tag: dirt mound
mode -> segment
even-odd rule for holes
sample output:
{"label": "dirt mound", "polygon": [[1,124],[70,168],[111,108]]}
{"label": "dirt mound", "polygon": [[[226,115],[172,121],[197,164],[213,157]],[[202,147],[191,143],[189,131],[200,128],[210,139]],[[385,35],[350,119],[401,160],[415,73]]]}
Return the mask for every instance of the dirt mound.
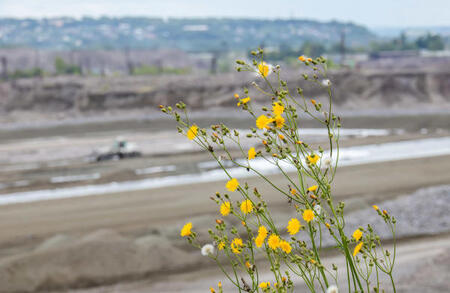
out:
{"label": "dirt mound", "polygon": [[[256,90],[252,90],[251,82],[256,81],[264,88],[260,80],[253,75],[242,73],[232,73],[208,76],[193,75],[183,76],[129,77],[51,77],[35,80],[22,80],[0,83],[0,109],[5,112],[24,111],[39,111],[43,113],[68,112],[81,113],[122,109],[158,108],[159,104],[172,105],[181,100],[191,107],[199,109],[209,109],[213,107],[235,107],[233,94],[241,92],[244,86],[248,87],[253,101],[266,101],[266,97]],[[422,71],[406,72],[355,70],[331,72],[330,79],[334,85],[334,101],[337,106],[348,109],[392,108],[413,108],[422,105],[440,107],[450,104],[450,72]],[[301,72],[297,70],[288,70],[281,73],[291,87],[291,92],[295,93],[298,86],[302,87],[307,97],[321,98],[325,99],[323,88],[313,86],[301,79]]]}
{"label": "dirt mound", "polygon": [[45,291],[58,289],[84,287],[110,283],[131,278],[137,278],[156,272],[173,271],[193,265],[198,261],[197,257],[172,246],[165,237],[157,235],[151,235],[136,239],[126,238],[111,230],[101,230],[85,236],[79,240],[68,243],[69,238],[62,235],[55,236],[45,241],[34,251],[3,260],[0,264],[0,292],[24,292]]}

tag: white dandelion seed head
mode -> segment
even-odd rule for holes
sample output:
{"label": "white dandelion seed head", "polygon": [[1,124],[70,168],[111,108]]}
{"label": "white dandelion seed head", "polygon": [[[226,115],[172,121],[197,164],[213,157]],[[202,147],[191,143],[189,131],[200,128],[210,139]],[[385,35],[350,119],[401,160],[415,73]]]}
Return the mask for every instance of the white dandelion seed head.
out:
{"label": "white dandelion seed head", "polygon": [[326,167],[330,167],[332,163],[332,161],[330,157],[327,157],[323,159],[323,163],[325,166]]}
{"label": "white dandelion seed head", "polygon": [[215,250],[214,246],[211,244],[205,244],[201,249],[201,253],[203,256],[207,256],[213,254]]}
{"label": "white dandelion seed head", "polygon": [[314,208],[315,213],[318,215],[320,215],[322,211],[322,209],[320,205],[316,205]]}
{"label": "white dandelion seed head", "polygon": [[325,86],[330,86],[331,85],[331,81],[329,79],[326,79],[322,80],[322,85]]}
{"label": "white dandelion seed head", "polygon": [[332,285],[328,287],[326,292],[329,293],[338,293],[338,287],[336,285]]}

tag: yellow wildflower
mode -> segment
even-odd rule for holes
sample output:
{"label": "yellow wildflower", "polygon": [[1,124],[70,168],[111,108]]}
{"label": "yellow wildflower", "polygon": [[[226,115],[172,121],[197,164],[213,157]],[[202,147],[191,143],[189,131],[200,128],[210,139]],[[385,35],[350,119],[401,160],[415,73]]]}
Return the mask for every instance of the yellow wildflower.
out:
{"label": "yellow wildflower", "polygon": [[256,154],[255,148],[253,147],[249,149],[248,154],[248,160],[251,160],[255,158]]}
{"label": "yellow wildflower", "polygon": [[245,263],[245,266],[248,268],[246,269],[250,269],[251,265],[248,261]]}
{"label": "yellow wildflower", "polygon": [[251,99],[250,97],[246,97],[248,98],[241,99],[237,104],[237,106],[244,105],[248,103]]}
{"label": "yellow wildflower", "polygon": [[219,281],[218,286],[219,289],[222,288],[222,283],[220,282]]}
{"label": "yellow wildflower", "polygon": [[296,196],[297,194],[297,190],[295,189],[291,189],[290,191],[291,195]]}
{"label": "yellow wildflower", "polygon": [[274,116],[278,116],[282,114],[283,113],[285,108],[284,107],[281,102],[277,102],[275,103],[274,103],[272,107],[272,111]]}
{"label": "yellow wildflower", "polygon": [[265,226],[260,226],[258,229],[258,237],[262,237],[264,239],[267,237],[268,233],[268,232]]}
{"label": "yellow wildflower", "polygon": [[226,242],[223,241],[219,242],[218,247],[219,250],[223,250],[225,247],[225,243]]}
{"label": "yellow wildflower", "polygon": [[307,61],[310,62],[312,61],[312,58],[307,58]]}
{"label": "yellow wildflower", "polygon": [[301,55],[303,56],[299,56],[298,58],[300,61],[305,62],[306,60],[305,56]]}
{"label": "yellow wildflower", "polygon": [[259,236],[255,238],[255,244],[259,249],[263,244],[265,239]]}
{"label": "yellow wildflower", "polygon": [[230,213],[231,209],[231,203],[227,201],[227,202],[222,203],[222,205],[220,207],[220,212],[223,216],[227,216]]}
{"label": "yellow wildflower", "polygon": [[315,216],[314,217],[314,212],[310,209],[308,209],[303,212],[303,218],[306,222],[310,223],[309,222],[313,220]]}
{"label": "yellow wildflower", "polygon": [[307,155],[307,159],[309,163],[314,165],[315,164],[316,164],[320,157],[319,156],[315,154],[312,154],[308,156]]}
{"label": "yellow wildflower", "polygon": [[238,180],[234,178],[233,178],[227,182],[226,187],[229,191],[233,192],[238,188],[239,184]]}
{"label": "yellow wildflower", "polygon": [[301,225],[298,219],[294,218],[293,218],[288,222],[287,231],[288,231],[290,235],[294,235],[300,231]]}
{"label": "yellow wildflower", "polygon": [[276,127],[278,128],[282,128],[284,126],[285,120],[281,115],[277,115],[279,116],[275,116],[274,121],[275,119]]}
{"label": "yellow wildflower", "polygon": [[304,143],[303,142],[299,140],[297,142],[296,140],[296,144],[300,145]]}
{"label": "yellow wildflower", "polygon": [[260,226],[258,230],[258,235],[255,239],[255,243],[258,248],[259,248],[263,245],[264,241],[267,236],[268,232],[266,228],[264,226]]}
{"label": "yellow wildflower", "polygon": [[285,139],[284,135],[280,134],[278,135],[281,140],[284,140]]}
{"label": "yellow wildflower", "polygon": [[379,209],[380,208],[376,205],[374,205],[372,206],[375,211],[378,211]]}
{"label": "yellow wildflower", "polygon": [[259,288],[264,289],[268,288],[269,286],[270,288],[270,282],[261,282],[259,286]]}
{"label": "yellow wildflower", "polygon": [[212,287],[210,287],[210,291],[211,293],[215,293],[216,292],[214,288]]}
{"label": "yellow wildflower", "polygon": [[314,185],[310,187],[309,186],[308,191],[313,192],[314,192],[318,189],[318,185]]}
{"label": "yellow wildflower", "polygon": [[359,241],[363,234],[363,233],[360,229],[356,229],[353,234],[354,235],[352,235],[355,240],[358,241]]}
{"label": "yellow wildflower", "polygon": [[189,140],[193,140],[197,135],[198,131],[198,126],[194,124],[194,125],[191,126],[189,130],[188,130],[186,135]]}
{"label": "yellow wildflower", "polygon": [[234,97],[237,99],[239,99],[239,94],[235,93],[237,94],[234,94]]}
{"label": "yellow wildflower", "polygon": [[183,237],[192,235],[191,234],[192,224],[193,223],[189,222],[185,224],[181,230],[180,235]]}
{"label": "yellow wildflower", "polygon": [[310,100],[313,105],[316,105],[316,100],[314,99],[312,99]]}
{"label": "yellow wildflower", "polygon": [[269,74],[269,66],[264,62],[263,62],[258,65],[258,70],[260,74],[264,77],[267,77]]}
{"label": "yellow wildflower", "polygon": [[251,201],[250,200],[246,200],[242,202],[240,207],[241,211],[245,214],[250,213],[253,209],[253,205]]}
{"label": "yellow wildflower", "polygon": [[292,250],[292,248],[290,244],[286,241],[282,240],[281,242],[280,240],[280,245],[279,245],[282,250],[286,253],[289,254]]}
{"label": "yellow wildflower", "polygon": [[353,255],[354,256],[356,256],[360,251],[363,245],[363,242],[361,242],[354,248]]}
{"label": "yellow wildflower", "polygon": [[280,240],[279,236],[275,234],[271,234],[268,239],[268,244],[270,248],[274,250],[278,248],[280,245]]}
{"label": "yellow wildflower", "polygon": [[240,254],[241,253],[241,249],[243,246],[243,242],[241,238],[234,238],[230,245],[232,252],[236,254]]}
{"label": "yellow wildflower", "polygon": [[269,118],[268,117],[264,115],[260,115],[257,119],[256,122],[256,126],[260,129],[265,129],[263,128],[269,129],[270,127],[270,123],[273,122],[273,119]]}

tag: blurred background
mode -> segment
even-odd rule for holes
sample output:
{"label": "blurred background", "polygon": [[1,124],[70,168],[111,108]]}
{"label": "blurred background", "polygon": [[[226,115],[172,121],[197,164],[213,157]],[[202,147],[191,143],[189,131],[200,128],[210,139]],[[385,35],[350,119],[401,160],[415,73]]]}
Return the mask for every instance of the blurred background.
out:
{"label": "blurred background", "polygon": [[[398,218],[399,252],[396,276],[401,292],[446,292],[449,287],[450,237],[450,2],[446,0],[312,1],[237,1],[169,0],[165,1],[63,0],[0,0],[0,292],[206,292],[220,280],[229,287],[214,264],[179,238],[179,228],[189,219],[208,242],[207,230],[218,216],[217,206],[209,199],[216,191],[225,192],[225,179],[209,156],[176,132],[175,123],[159,111],[159,104],[172,105],[181,100],[187,104],[195,121],[203,127],[222,122],[237,129],[252,128],[254,121],[236,108],[235,92],[243,96],[243,87],[249,87],[252,102],[261,106],[270,102],[251,88],[251,82],[260,82],[255,75],[235,72],[235,59],[251,60],[250,51],[263,47],[267,64],[282,66],[283,77],[293,89],[304,86],[306,96],[326,103],[325,93],[302,82],[303,68],[297,58],[301,55],[326,57],[334,90],[334,108],[343,120],[341,166],[334,186],[336,200],[346,200],[350,231],[364,222],[378,223],[369,206],[375,203],[388,209]],[[262,193],[274,207],[273,213],[281,228],[295,212],[281,196],[267,186],[261,185]],[[312,121],[300,116],[302,140],[316,147],[327,141],[327,134]],[[387,231],[379,230],[387,244],[392,243]],[[246,179],[252,186],[263,183],[251,176]],[[256,141],[244,140],[245,147],[259,146]],[[271,179],[283,184],[280,174],[272,174]],[[331,252],[328,261],[337,261]]]}

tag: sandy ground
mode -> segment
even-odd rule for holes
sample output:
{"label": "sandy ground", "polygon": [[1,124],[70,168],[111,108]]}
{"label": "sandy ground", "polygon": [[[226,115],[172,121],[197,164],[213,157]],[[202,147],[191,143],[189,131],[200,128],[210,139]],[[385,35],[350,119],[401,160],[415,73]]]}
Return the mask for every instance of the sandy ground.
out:
{"label": "sandy ground", "polygon": [[[446,279],[449,268],[450,254],[450,235],[446,234],[441,237],[427,237],[415,239],[409,239],[400,243],[397,248],[398,255],[396,263],[396,272],[395,279],[397,283],[396,288],[398,292],[445,292],[450,286],[450,280]],[[151,292],[169,293],[182,292],[190,293],[203,292],[208,292],[210,286],[217,288],[217,283],[222,281],[224,288],[224,292],[235,292],[235,289],[230,282],[225,281],[223,276],[219,269],[209,266],[206,268],[200,268],[192,272],[165,275],[151,280],[123,283],[119,285],[105,286],[92,289],[71,290],[63,292],[80,293],[95,293],[118,292],[138,293]],[[342,258],[337,256],[329,256],[324,258],[324,264],[327,265],[335,264],[342,269],[344,265]],[[295,284],[298,289],[294,292],[309,292],[302,288],[304,284],[301,280],[296,279]],[[389,288],[389,280],[383,278],[380,283]],[[346,292],[347,289],[343,283],[340,287],[340,292]],[[270,272],[266,272],[261,275],[271,279]],[[392,246],[387,246],[388,249],[392,249]],[[340,274],[341,279],[345,277]],[[391,292],[388,288],[386,292]]]}
{"label": "sandy ground", "polygon": [[[69,292],[68,287],[96,287],[73,292],[205,292],[222,277],[205,259],[199,259],[198,252],[188,249],[178,235],[180,226],[189,218],[204,233],[217,216],[217,206],[209,199],[216,191],[225,192],[224,182],[213,182],[120,193],[0,206],[0,292],[17,292],[48,291]],[[16,182],[27,180],[34,183],[27,186],[10,186],[2,190],[3,193],[54,187],[47,182],[52,176],[99,172],[103,176],[95,182],[66,183],[58,186],[67,186],[146,178],[154,175],[136,176],[135,169],[158,165],[177,165],[177,172],[192,171],[196,163],[208,160],[208,155],[189,148],[181,148],[177,155],[161,156],[168,148],[183,142],[167,131],[166,124],[158,122],[154,124],[143,123],[119,124],[122,128],[114,128],[116,124],[75,127],[70,125],[38,129],[0,130],[0,166],[0,182]],[[338,171],[334,188],[335,200],[346,200],[348,212],[358,211],[373,204],[397,198],[421,188],[450,184],[450,155],[422,159],[412,159],[344,167]],[[400,243],[399,278],[405,284],[413,284],[423,292],[442,292],[443,274],[450,271],[448,261],[450,240],[447,232],[439,235],[420,238],[414,233]],[[352,138],[343,141],[342,146],[360,145],[448,135],[448,114],[436,119],[403,117],[385,124],[382,118],[351,118],[348,127],[402,128],[407,132],[380,137]],[[93,164],[80,160],[96,146],[109,144],[116,136],[128,133],[134,129],[131,139],[140,143],[145,149],[154,151],[139,159]],[[292,212],[286,200],[257,178],[248,178],[248,183],[259,188],[273,208],[274,213],[280,216]],[[285,184],[283,177],[274,174],[270,179],[280,184]],[[158,147],[152,147],[154,141],[159,141]],[[32,168],[19,168],[33,163]],[[144,132],[148,128],[161,131]],[[334,261],[334,255],[329,255],[329,261]],[[409,292],[407,286],[401,292]],[[431,280],[437,283],[432,287]]]}
{"label": "sandy ground", "polygon": [[[4,206],[0,206],[0,243],[30,239],[41,239],[57,233],[83,233],[104,228],[112,228],[116,230],[125,232],[167,225],[179,224],[191,216],[216,213],[214,203],[207,199],[218,191],[225,192],[225,182],[195,184],[156,189],[89,197],[37,202]],[[427,158],[426,165],[423,160],[408,160],[347,167],[342,167],[337,174],[334,196],[339,199],[357,198],[364,202],[382,201],[403,193],[410,192],[422,187],[450,183],[450,172],[442,172],[450,167],[450,156]],[[248,178],[249,186],[267,186],[261,190],[263,194],[273,206],[285,207],[285,199],[256,178]],[[284,178],[278,175],[269,177],[276,183],[284,185]]]}
{"label": "sandy ground", "polygon": [[[203,235],[217,216],[217,206],[207,198],[217,191],[224,191],[224,181],[216,184],[195,184],[127,193],[10,205],[0,207],[0,278],[6,278],[1,281],[0,292],[16,292],[47,291],[67,286],[88,287],[145,278],[153,286],[158,279],[157,287],[151,287],[147,284],[136,292],[175,292],[190,283],[191,274],[173,275],[194,270],[209,263],[185,247],[184,243],[178,236],[180,226],[189,218]],[[356,211],[376,203],[409,193],[421,187],[448,184],[450,180],[450,172],[442,172],[450,167],[450,156],[427,158],[425,165],[423,160],[406,160],[341,168],[336,178],[335,195],[337,200],[346,199],[348,211]],[[268,188],[260,188],[272,206],[275,214],[284,214],[293,212],[285,200]],[[199,288],[207,288],[212,279],[209,272],[194,272],[199,283],[186,292],[198,292]],[[110,287],[99,292],[134,292],[127,287]],[[448,247],[448,240],[439,242],[431,241],[441,249]],[[186,281],[172,287],[167,285],[178,278]],[[252,186],[260,183],[255,177],[247,180]],[[281,176],[271,176],[275,182],[282,182]],[[409,249],[406,241],[405,249]],[[405,268],[411,267],[405,263]]]}

